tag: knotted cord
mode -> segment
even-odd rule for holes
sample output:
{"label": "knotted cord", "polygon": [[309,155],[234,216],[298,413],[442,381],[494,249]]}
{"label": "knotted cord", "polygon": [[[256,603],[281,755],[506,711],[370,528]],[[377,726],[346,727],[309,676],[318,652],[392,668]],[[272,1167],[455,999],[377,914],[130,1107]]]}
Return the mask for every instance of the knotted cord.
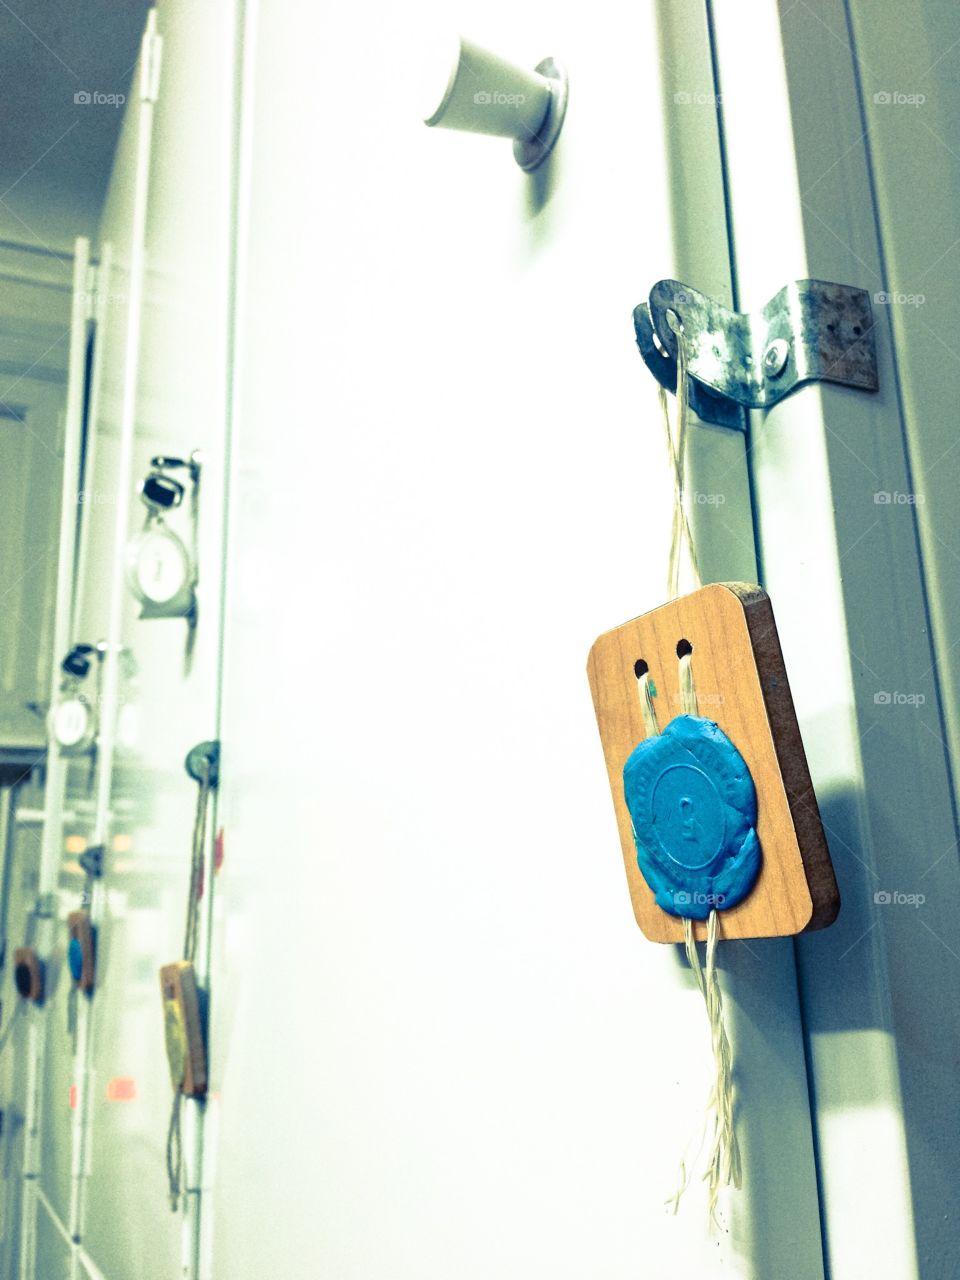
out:
{"label": "knotted cord", "polygon": [[[707,1103],[704,1137],[710,1129],[710,1155],[704,1179],[708,1181],[710,1217],[715,1220],[720,1185],[742,1186],[742,1168],[734,1121],[732,1055],[724,1024],[722,996],[716,966],[716,950],[721,931],[718,906],[712,906],[708,916],[705,968],[701,967],[692,919],[683,916],[684,946],[690,967],[705,1002],[710,1028],[715,1071]],[[677,333],[677,371],[676,424],[672,424],[666,392],[661,385],[659,395],[674,483],[674,506],[668,567],[668,592],[671,599],[678,595],[682,547],[686,544],[695,589],[702,584],[691,527],[684,506],[688,408],[686,361],[682,333]],[[699,716],[691,649],[679,656],[680,713],[691,716]],[[647,735],[659,733],[649,682],[648,671],[639,677],[642,714]],[[681,1161],[679,1188],[669,1202],[676,1213],[689,1180],[685,1162]]]}
{"label": "knotted cord", "polygon": [[[194,963],[199,938],[200,910],[208,804],[211,790],[210,761],[204,758],[201,765],[201,779],[199,785],[192,839],[189,890],[183,952],[183,960]],[[179,1082],[174,1085],[173,1100],[166,1146],[166,1160],[171,1209],[176,1213],[181,1199],[183,1159],[181,1119],[183,1094]]]}

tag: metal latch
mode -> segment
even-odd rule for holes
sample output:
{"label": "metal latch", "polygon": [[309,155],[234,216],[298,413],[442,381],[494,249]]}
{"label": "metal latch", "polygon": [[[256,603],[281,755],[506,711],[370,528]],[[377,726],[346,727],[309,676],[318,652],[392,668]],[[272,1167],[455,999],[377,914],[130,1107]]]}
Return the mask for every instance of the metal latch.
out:
{"label": "metal latch", "polygon": [[758,313],[737,313],[677,280],[662,280],[652,288],[648,302],[636,306],[633,315],[637,344],[649,369],[666,389],[676,391],[678,339],[682,336],[688,371],[690,408],[704,422],[745,430],[744,408],[768,409],[800,385],[812,381],[828,381],[863,390],[877,391],[878,379],[870,294],[863,289],[809,278],[785,286]]}
{"label": "metal latch", "polygon": [[89,878],[94,879],[102,877],[104,866],[105,846],[101,844],[88,847],[79,857],[78,861],[81,868]]}
{"label": "metal latch", "polygon": [[220,740],[209,740],[200,742],[190,749],[185,759],[185,768],[191,779],[201,785],[205,784],[214,789],[219,786]]}

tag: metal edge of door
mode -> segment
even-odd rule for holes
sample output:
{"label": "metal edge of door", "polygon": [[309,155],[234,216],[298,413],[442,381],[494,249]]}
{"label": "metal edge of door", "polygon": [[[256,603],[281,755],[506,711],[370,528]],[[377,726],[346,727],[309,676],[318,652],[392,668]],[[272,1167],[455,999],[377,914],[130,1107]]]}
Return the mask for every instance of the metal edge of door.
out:
{"label": "metal edge of door", "polygon": [[[818,1192],[811,1110],[795,954],[789,938],[753,944],[727,942],[720,950],[721,981],[736,1063],[738,1133],[744,1156],[744,1190],[729,1199],[731,1243],[757,1275],[790,1274],[793,1280],[819,1280],[823,1275]],[[703,0],[657,0],[656,8],[663,79],[665,158],[671,178],[675,276],[732,307],[739,305],[726,187],[725,147],[710,8]],[[688,447],[688,493],[709,495],[712,500],[692,503],[690,511],[703,582],[758,579],[750,471],[744,432],[697,424],[692,416]],[[776,1167],[776,1179],[764,1173]]]}
{"label": "metal edge of door", "polygon": [[[235,418],[241,393],[242,339],[240,312],[248,230],[247,213],[250,194],[256,52],[257,0],[234,0],[230,8],[232,24],[225,36],[230,45],[233,75],[227,111],[227,131],[231,146],[229,179],[223,208],[229,246],[224,256],[223,298],[224,302],[223,461],[224,482],[219,570],[220,586],[216,619],[219,641],[214,717],[216,739],[222,739],[225,680],[225,652],[228,641],[228,610],[234,514],[232,496],[236,490]],[[210,1198],[215,1186],[220,1098],[214,1097],[206,1102],[204,1124],[198,1128],[193,1160],[196,1184]],[[200,979],[211,994],[218,963],[216,945],[225,923],[216,913],[217,893],[212,890],[205,899],[201,928]],[[200,1214],[192,1259],[197,1280],[212,1280],[216,1263],[215,1215],[210,1209]],[[213,1019],[208,1012],[207,1041],[211,1078],[222,1073],[226,1064],[218,1061],[220,1048],[215,1036]],[[217,873],[215,839],[209,839],[205,848],[204,882],[214,887]],[[217,833],[222,818],[219,787],[213,797],[210,830]]]}
{"label": "metal edge of door", "polygon": [[[89,270],[94,348],[89,373],[86,408],[86,434],[83,444],[83,466],[82,481],[85,486],[93,474],[96,462],[97,438],[94,427],[99,418],[102,388],[102,347],[108,331],[110,307],[110,287],[113,251],[109,243],[100,244],[97,264]],[[76,637],[79,620],[80,586],[85,582],[89,551],[90,531],[89,520],[84,519],[79,522],[78,538],[75,557],[76,571],[71,610],[71,624],[67,643]]]}
{"label": "metal edge of door", "polygon": [[[220,530],[219,578],[214,615],[219,641],[212,735],[219,741],[222,735],[227,607],[230,558],[229,553],[236,460],[233,445],[233,425],[240,380],[238,311],[246,229],[245,212],[249,189],[249,148],[252,135],[256,0],[233,0],[229,7],[229,24],[223,35],[233,76],[224,108],[225,134],[229,148],[228,173],[222,204],[225,246],[221,259],[223,358],[220,407],[223,415],[222,460],[224,483]],[[219,1095],[215,1090],[203,1103],[189,1102],[193,1122],[185,1136],[185,1163],[196,1209],[190,1232],[184,1236],[184,1273],[201,1280],[209,1280],[214,1273],[216,1240],[211,1200],[215,1185],[219,1108]],[[217,914],[217,835],[221,818],[219,785],[212,795],[209,829],[203,852],[203,882],[212,888],[203,896],[197,969],[199,982],[208,994],[207,1051],[211,1082],[224,1069],[216,1064],[218,1050],[210,1014],[217,967],[216,942],[223,923]]]}
{"label": "metal edge of door", "polygon": [[[960,1103],[960,1083],[951,1067],[960,1037],[958,1004],[943,999],[942,980],[956,958],[948,944],[960,910],[957,840],[951,761],[941,734],[941,697],[929,629],[927,590],[913,512],[886,508],[876,494],[910,487],[910,467],[889,313],[874,309],[881,389],[876,396],[827,385],[808,386],[763,415],[752,415],[750,453],[764,581],[773,596],[814,780],[844,903],[836,926],[796,942],[815,1125],[826,1270],[836,1280],[852,1280],[866,1274],[945,1278],[949,1255],[942,1212],[960,1176],[960,1153],[946,1141]],[[886,287],[857,71],[842,0],[748,7],[712,0],[723,107],[731,216],[739,281],[745,307],[756,306],[791,279],[814,276],[877,291]],[[900,706],[890,693],[914,690],[914,700]]]}
{"label": "metal edge of door", "polygon": [[[123,366],[123,381],[119,420],[119,452],[117,464],[117,491],[110,577],[106,648],[102,666],[100,735],[97,754],[95,785],[95,814],[91,841],[96,845],[108,845],[112,818],[113,776],[119,706],[123,608],[125,596],[124,555],[129,525],[146,267],[146,228],[150,183],[155,104],[159,90],[162,42],[157,30],[156,9],[150,9],[143,37],[137,75],[138,143],[130,241],[129,294]],[[75,1076],[79,1093],[73,1129],[73,1170],[69,1228],[78,1248],[73,1259],[75,1271],[84,1231],[87,1180],[89,1175],[92,1116],[91,1078],[95,1049],[95,1002],[83,1002],[78,1017],[78,1050]],[[89,912],[95,929],[103,918],[103,882],[94,881]]]}

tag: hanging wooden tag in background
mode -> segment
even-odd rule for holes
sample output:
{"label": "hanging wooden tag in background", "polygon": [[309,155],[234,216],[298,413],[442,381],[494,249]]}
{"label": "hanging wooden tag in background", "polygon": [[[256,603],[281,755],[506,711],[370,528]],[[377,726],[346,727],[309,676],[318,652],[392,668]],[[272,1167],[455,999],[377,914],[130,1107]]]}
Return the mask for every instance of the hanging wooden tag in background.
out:
{"label": "hanging wooden tag in background", "polygon": [[[648,940],[663,942],[683,941],[682,920],[660,908],[640,871],[630,814],[624,798],[623,767],[634,748],[646,737],[636,674],[637,661],[645,662],[656,690],[655,704],[660,730],[681,713],[678,644],[688,642],[701,716],[716,722],[743,756],[756,787],[758,807],[757,831],[762,853],[759,877],[745,900],[722,913],[723,937],[744,939],[792,935],[831,924],[839,909],[839,894],[808,769],[769,598],[761,588],[749,584],[725,583],[706,586],[600,636],[590,651],[588,673],[615,806],[635,919]],[[696,937],[706,937],[706,923],[695,923]]]}

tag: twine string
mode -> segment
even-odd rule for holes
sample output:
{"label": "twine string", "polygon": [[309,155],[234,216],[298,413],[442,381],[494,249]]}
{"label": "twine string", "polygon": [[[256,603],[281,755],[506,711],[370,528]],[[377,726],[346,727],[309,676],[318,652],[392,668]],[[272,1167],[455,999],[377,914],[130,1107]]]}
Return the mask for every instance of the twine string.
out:
{"label": "twine string", "polygon": [[[734,1096],[732,1074],[732,1054],[724,1023],[722,995],[716,965],[716,954],[720,933],[720,916],[716,906],[712,906],[708,918],[705,965],[701,966],[692,919],[683,917],[684,947],[693,976],[704,1000],[708,1017],[714,1066],[714,1074],[707,1100],[703,1135],[697,1155],[709,1133],[709,1155],[704,1180],[708,1181],[709,1218],[716,1221],[719,1192],[722,1185],[732,1185],[739,1189],[742,1184],[742,1169],[738,1142],[734,1124]],[[682,714],[698,715],[698,707],[690,652],[680,657],[680,694]],[[668,1202],[676,1214],[682,1196],[689,1184],[689,1174],[686,1164],[682,1159],[678,1189]]]}
{"label": "twine string", "polygon": [[[200,899],[202,884],[204,845],[211,786],[209,761],[205,759],[202,766],[192,838],[189,889],[183,951],[183,960],[194,963],[199,937],[200,915]],[[182,1093],[179,1083],[175,1083],[167,1138],[166,1160],[171,1210],[176,1212],[180,1203],[182,1189],[183,1151],[181,1122],[182,1116]]]}
{"label": "twine string", "polygon": [[181,1109],[182,1094],[179,1088],[175,1085],[166,1146],[166,1162],[169,1187],[169,1193],[171,1212],[177,1212],[180,1203],[182,1171],[182,1142]]}
{"label": "twine string", "polygon": [[[684,946],[691,972],[703,998],[709,1021],[714,1073],[708,1097],[701,1143],[690,1167],[697,1163],[705,1141],[709,1138],[709,1154],[704,1180],[708,1182],[709,1217],[715,1221],[721,1185],[742,1186],[742,1165],[734,1121],[734,1095],[732,1075],[732,1054],[724,1023],[722,995],[716,965],[717,944],[720,938],[720,916],[716,906],[712,906],[708,916],[705,964],[701,965],[692,918],[682,917]],[[689,519],[684,506],[688,409],[686,358],[682,333],[677,333],[677,385],[675,425],[671,421],[666,392],[660,386],[660,399],[674,486],[674,506],[667,577],[669,598],[678,596],[683,545],[687,548],[690,569],[695,589],[701,585],[701,576]],[[679,686],[681,714],[699,716],[699,708],[692,663],[692,649],[679,657]],[[659,732],[649,686],[649,672],[645,672],[638,681],[644,725],[648,737]],[[681,1159],[678,1189],[669,1201],[675,1214],[691,1177],[686,1161]]]}
{"label": "twine string", "polygon": [[658,735],[660,731],[654,704],[649,671],[645,671],[638,678],[638,684],[641,712],[646,737],[652,737]]}
{"label": "twine string", "polygon": [[679,688],[681,713],[685,715],[699,716],[698,700],[694,682],[692,664],[692,651],[680,656],[679,664],[680,670]]}
{"label": "twine string", "polygon": [[691,528],[684,503],[685,485],[686,451],[688,431],[688,396],[685,347],[682,333],[677,333],[677,386],[675,424],[672,424],[667,395],[662,385],[657,386],[674,484],[674,504],[667,576],[667,593],[669,599],[675,599],[679,593],[679,577],[683,546],[687,547],[689,562],[695,588],[701,586],[701,577]]}
{"label": "twine string", "polygon": [[211,789],[209,760],[203,760],[192,839],[190,877],[183,955],[185,961],[194,962],[199,936],[200,898],[202,884],[204,845],[209,797]]}

